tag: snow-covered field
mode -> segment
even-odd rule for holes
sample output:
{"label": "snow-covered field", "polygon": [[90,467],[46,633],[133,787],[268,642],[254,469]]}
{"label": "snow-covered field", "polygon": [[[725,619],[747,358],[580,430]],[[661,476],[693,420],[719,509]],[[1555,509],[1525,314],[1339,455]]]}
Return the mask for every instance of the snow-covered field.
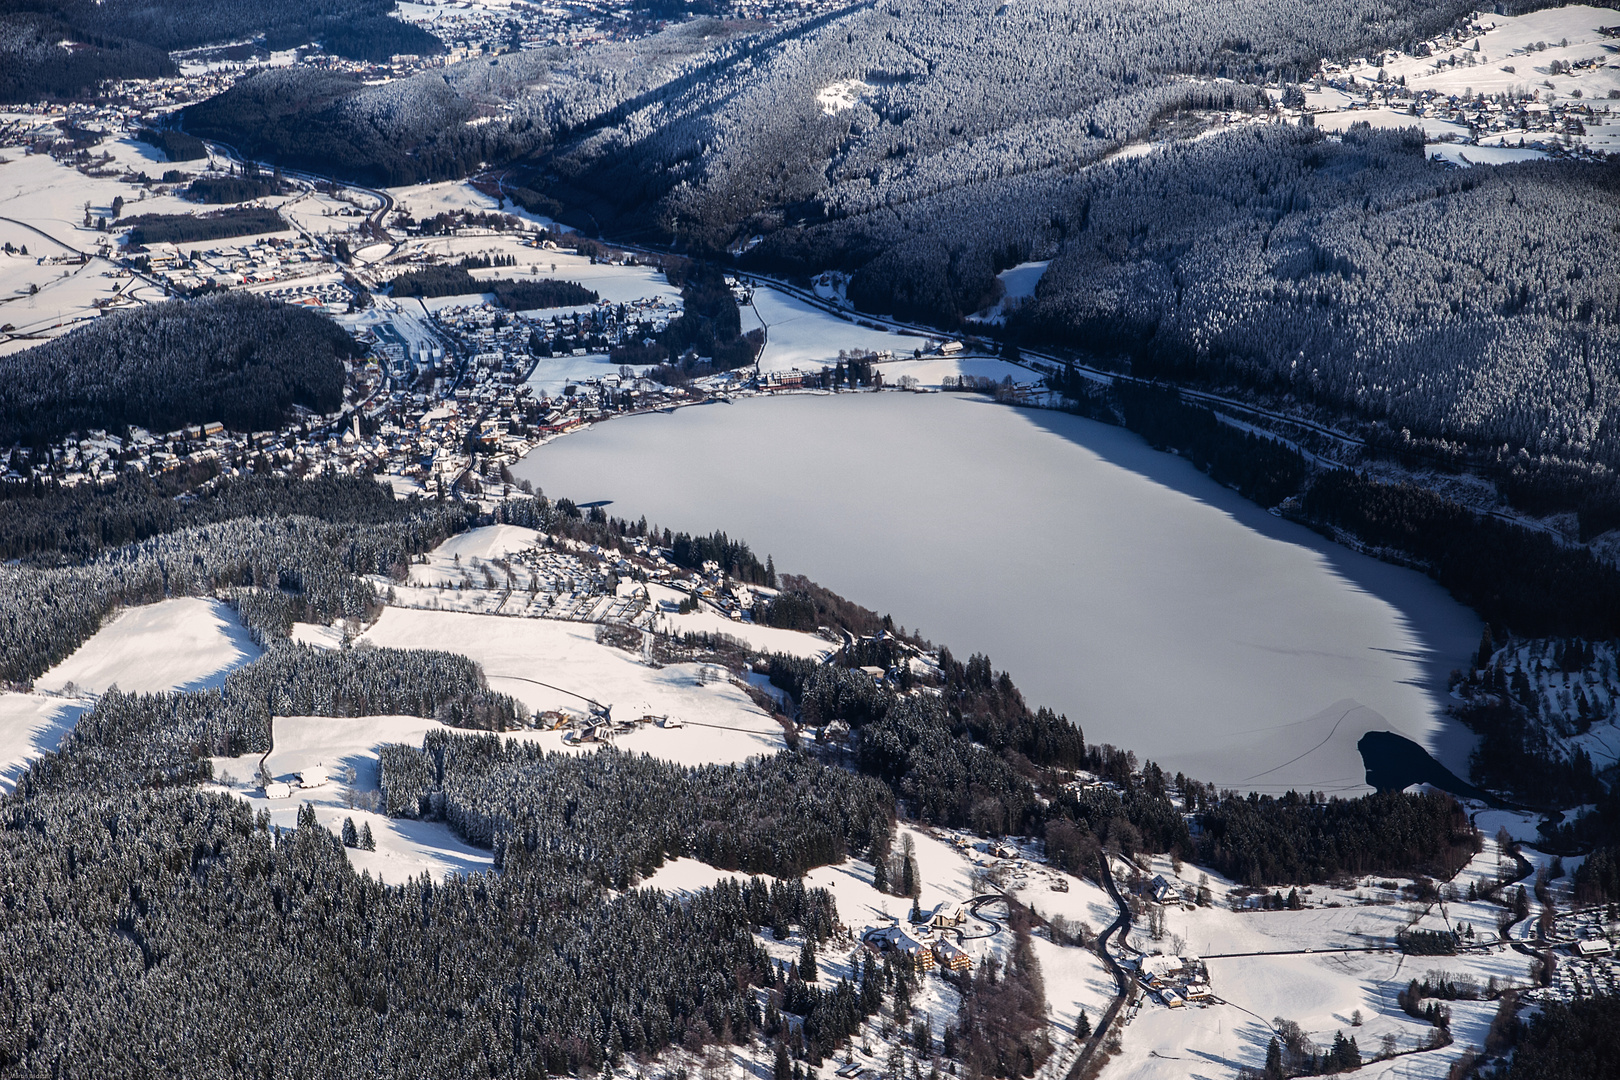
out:
{"label": "snow-covered field", "polygon": [[411,564],[409,581],[416,584],[430,585],[460,578],[462,571],[471,568],[475,561],[488,561],[504,557],[533,547],[540,535],[535,529],[500,524],[469,530],[451,537],[429,554],[427,563]]}
{"label": "snow-covered field", "polygon": [[37,680],[36,687],[53,692],[70,692],[69,685],[81,692],[100,693],[113,686],[128,693],[203,689],[220,685],[229,671],[258,657],[261,652],[230,608],[217,601],[198,598],[181,598],[124,610],[114,615],[80,648]]}
{"label": "snow-covered field", "polygon": [[[713,679],[701,664],[677,664],[655,669],[625,652],[595,642],[593,625],[550,620],[389,608],[360,640],[388,647],[450,649],[482,663],[492,689],[513,695],[531,710],[587,711],[587,700],[613,707],[614,720],[634,720],[647,714],[677,718],[687,726],[671,729],[648,724],[615,739],[619,748],[689,765],[739,762],[753,756],[778,752],[785,744],[779,724],[757,707],[743,689],[724,679]],[[536,736],[548,749],[565,749],[562,732],[544,732]]]}
{"label": "snow-covered field", "polygon": [[1378,127],[1421,127],[1430,142],[1469,141],[1468,127],[1442,118],[1413,116],[1404,106],[1368,108],[1365,92],[1398,85],[1414,95],[1429,92],[1464,100],[1495,96],[1534,100],[1534,109],[1543,110],[1554,104],[1579,108],[1584,132],[1521,131],[1513,123],[1480,133],[1477,147],[1432,146],[1429,157],[1459,165],[1502,164],[1544,156],[1536,143],[1608,152],[1620,151],[1620,105],[1611,94],[1620,96],[1620,50],[1601,29],[1615,24],[1613,10],[1572,3],[1515,17],[1475,11],[1470,21],[1483,32],[1455,39],[1441,38],[1427,44],[1428,55],[1394,52],[1329,69],[1329,78],[1356,81],[1351,92],[1327,84],[1306,91],[1305,106],[1321,129],[1338,133],[1359,122]]}
{"label": "snow-covered field", "polygon": [[786,294],[761,285],[754,290],[752,306],[742,310],[743,328],[745,332],[763,325],[767,332],[766,346],[758,361],[761,372],[793,370],[816,371],[836,364],[840,350],[892,351],[896,355],[911,355],[916,349],[928,350],[931,344],[927,339],[863,327],[828,314],[820,309]]}
{"label": "snow-covered field", "polygon": [[[1493,1001],[1450,1001],[1454,1044],[1439,1050],[1406,1054],[1427,1044],[1434,1028],[1403,1013],[1396,998],[1411,980],[1444,974],[1452,980],[1471,979],[1482,989],[1493,977],[1502,985],[1526,985],[1529,958],[1496,939],[1495,921],[1504,909],[1481,901],[1427,905],[1367,877],[1341,890],[1323,886],[1302,890],[1304,910],[1234,912],[1229,905],[1230,883],[1211,873],[1204,875],[1214,899],[1209,908],[1167,908],[1164,938],[1154,939],[1139,918],[1130,937],[1133,951],[1202,956],[1209,968],[1212,990],[1222,1004],[1171,1010],[1148,997],[1123,1031],[1123,1051],[1107,1075],[1167,1079],[1186,1075],[1186,1063],[1200,1059],[1234,1066],[1259,1066],[1277,1018],[1296,1021],[1318,1046],[1331,1045],[1337,1032],[1355,1037],[1365,1060],[1373,1057],[1391,1035],[1401,1056],[1357,1075],[1442,1078],[1465,1047],[1481,1048],[1496,1007]],[[1394,948],[1394,934],[1408,927],[1456,928],[1467,922],[1485,946],[1453,956],[1406,956]],[[1453,882],[1460,893],[1498,870],[1495,842],[1488,841],[1484,850]],[[1168,857],[1153,858],[1150,872],[1178,881]],[[1201,870],[1185,865],[1178,884],[1196,886]]]}
{"label": "snow-covered field", "polygon": [[31,761],[44,753],[55,750],[80,716],[89,707],[86,703],[50,695],[21,693],[0,693],[0,795],[11,791]]}
{"label": "snow-covered field", "polygon": [[[298,809],[306,802],[313,804],[319,823],[338,834],[346,817],[353,817],[357,828],[370,824],[377,850],[347,849],[353,866],[393,884],[427,873],[436,880],[448,873],[465,873],[491,869],[492,853],[467,845],[444,824],[391,818],[365,808],[367,795],[378,791],[378,748],[388,743],[402,743],[420,746],[426,731],[443,726],[436,721],[402,716],[377,716],[359,718],[277,717],[274,721],[274,750],[264,763],[273,778],[295,785],[291,799],[270,799],[253,784],[259,768],[259,755],[212,759],[216,781],[255,809],[269,811],[272,825],[288,829],[296,828]],[[320,765],[330,778],[325,784],[307,789],[297,787],[300,772]],[[354,782],[347,781],[346,769],[354,769]]]}
{"label": "snow-covered field", "polygon": [[1004,322],[1008,312],[1033,296],[1039,282],[1050,264],[1050,259],[1022,263],[1001,272],[997,276],[1003,290],[1002,298],[993,306],[971,316],[972,321],[1000,324]]}

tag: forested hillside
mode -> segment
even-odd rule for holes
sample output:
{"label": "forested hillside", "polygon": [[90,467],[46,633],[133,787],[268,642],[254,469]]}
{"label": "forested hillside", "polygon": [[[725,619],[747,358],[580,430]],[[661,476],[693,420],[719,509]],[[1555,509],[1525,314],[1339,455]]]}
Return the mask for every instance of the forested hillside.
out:
{"label": "forested hillside", "polygon": [[[231,0],[0,0],[0,101],[27,101],[78,94],[106,78],[146,78],[176,73],[167,52],[263,36],[267,49],[286,49],[318,42],[337,56],[385,61],[394,53],[442,53],[443,45],[428,32],[389,16],[395,0],[298,0],[270,5]],[[89,47],[63,50],[58,43],[67,39]]]}
{"label": "forested hillside", "polygon": [[355,348],[350,337],[323,315],[246,293],[229,292],[191,301],[176,301],[109,314],[54,341],[0,359],[0,443],[53,441],[70,432],[138,425],[161,432],[189,423],[219,421],[238,431],[278,427],[297,405],[327,413],[341,405],[345,360]]}
{"label": "forested hillside", "polygon": [[[1136,373],[1285,390],[1409,428],[1415,434],[1528,447],[1531,451],[1620,463],[1620,164],[1530,163],[1453,173],[1427,161],[1417,136],[1352,130],[1340,141],[1310,130],[1269,125],[1094,169],[1075,185],[1073,215],[1035,298],[1014,321],[1032,340],[1133,357]],[[881,295],[884,285],[868,279],[864,288]]]}

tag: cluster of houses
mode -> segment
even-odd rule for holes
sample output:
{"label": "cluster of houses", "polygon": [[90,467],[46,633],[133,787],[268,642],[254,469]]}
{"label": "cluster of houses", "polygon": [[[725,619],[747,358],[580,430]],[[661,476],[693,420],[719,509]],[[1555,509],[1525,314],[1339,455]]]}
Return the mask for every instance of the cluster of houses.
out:
{"label": "cluster of houses", "polygon": [[1178,1008],[1191,1004],[1204,1004],[1213,999],[1207,966],[1199,958],[1152,954],[1141,957],[1137,964],[1137,977],[1142,986],[1167,1007]]}
{"label": "cluster of houses", "polygon": [[1575,1001],[1576,997],[1613,996],[1620,993],[1620,960],[1615,957],[1614,941],[1609,936],[1618,930],[1613,917],[1602,908],[1589,908],[1583,912],[1559,912],[1548,941],[1566,952],[1555,964],[1550,985],[1524,990],[1524,1000],[1538,1004]]}
{"label": "cluster of houses", "polygon": [[139,258],[143,270],[175,292],[188,293],[206,286],[224,288],[292,282],[327,275],[325,282],[301,281],[302,287],[285,287],[272,292],[290,302],[315,303],[332,314],[347,311],[353,294],[331,275],[335,274],[330,258],[310,240],[302,236],[262,236],[256,239],[205,247],[195,244],[160,243],[148,245]]}
{"label": "cluster of houses", "polygon": [[1558,912],[1547,942],[1565,953],[1554,965],[1550,985],[1529,990],[1522,995],[1526,1000],[1540,1004],[1551,1002],[1565,1003],[1582,996],[1612,996],[1620,994],[1620,957],[1616,956],[1612,937],[1620,930],[1620,923],[1612,906]]}
{"label": "cluster of houses", "polygon": [[959,904],[941,903],[929,911],[920,913],[921,917],[904,925],[899,922],[865,928],[860,937],[862,944],[873,953],[892,955],[907,960],[919,971],[937,970],[953,973],[969,971],[973,965],[972,956],[960,945],[961,929],[968,921],[968,914]]}

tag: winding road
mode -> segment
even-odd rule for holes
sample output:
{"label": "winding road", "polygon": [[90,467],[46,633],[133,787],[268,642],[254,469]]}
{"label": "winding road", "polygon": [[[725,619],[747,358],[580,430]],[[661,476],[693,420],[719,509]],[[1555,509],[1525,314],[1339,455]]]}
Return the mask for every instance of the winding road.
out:
{"label": "winding road", "polygon": [[1114,976],[1119,989],[1117,994],[1095,1026],[1092,1034],[1067,1073],[1067,1080],[1078,1080],[1104,1040],[1120,1013],[1135,993],[1135,982],[1109,951],[1108,943],[1117,933],[1122,941],[1128,936],[1131,924],[1130,911],[1113,877],[1106,854],[1099,854],[1101,880],[1119,909],[1118,918],[1098,935],[1096,950]]}

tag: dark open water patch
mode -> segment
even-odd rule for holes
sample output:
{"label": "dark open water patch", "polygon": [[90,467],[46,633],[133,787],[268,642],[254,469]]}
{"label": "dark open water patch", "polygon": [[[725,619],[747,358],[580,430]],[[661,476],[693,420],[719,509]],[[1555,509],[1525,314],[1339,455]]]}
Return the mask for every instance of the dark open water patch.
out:
{"label": "dark open water patch", "polygon": [[1497,809],[1513,809],[1510,805],[1456,776],[1453,772],[1437,761],[1419,744],[1401,735],[1387,731],[1368,731],[1357,743],[1366,771],[1366,782],[1379,792],[1398,791],[1416,784],[1426,784],[1461,797],[1479,800]]}

